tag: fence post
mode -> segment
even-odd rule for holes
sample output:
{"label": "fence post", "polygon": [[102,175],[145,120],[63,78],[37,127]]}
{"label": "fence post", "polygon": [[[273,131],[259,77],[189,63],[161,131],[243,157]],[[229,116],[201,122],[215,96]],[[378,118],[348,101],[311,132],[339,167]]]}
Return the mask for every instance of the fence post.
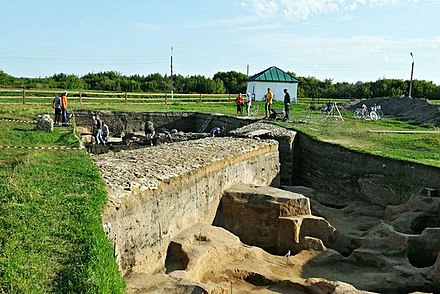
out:
{"label": "fence post", "polygon": [[25,104],[25,89],[23,89],[22,98],[22,103]]}
{"label": "fence post", "polygon": [[229,93],[228,100],[230,103],[231,99],[231,94]]}
{"label": "fence post", "polygon": [[82,104],[82,94],[83,93],[79,92],[79,103]]}
{"label": "fence post", "polygon": [[126,91],[125,96],[125,104],[128,104],[128,96]]}
{"label": "fence post", "polygon": [[202,100],[202,94],[200,93],[199,101],[201,104]]}
{"label": "fence post", "polygon": [[167,105],[167,93],[165,93],[165,105]]}

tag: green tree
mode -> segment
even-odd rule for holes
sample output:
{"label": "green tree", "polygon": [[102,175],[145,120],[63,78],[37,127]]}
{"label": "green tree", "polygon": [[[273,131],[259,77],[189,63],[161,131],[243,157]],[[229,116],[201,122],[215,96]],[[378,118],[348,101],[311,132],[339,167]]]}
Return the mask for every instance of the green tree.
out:
{"label": "green tree", "polygon": [[15,82],[15,78],[12,76],[8,74],[1,70],[0,71],[0,86],[3,87],[9,87],[13,86]]}
{"label": "green tree", "polygon": [[365,83],[359,82],[355,84],[354,89],[354,98],[372,98],[373,96],[373,94],[371,90],[371,84],[369,83]]}
{"label": "green tree", "polygon": [[86,85],[84,81],[84,80],[73,74],[68,75],[62,73],[53,75],[50,79],[54,80],[54,85],[49,85],[49,88],[73,89],[84,89]]}
{"label": "green tree", "polygon": [[244,93],[246,92],[247,84],[247,77],[245,74],[234,71],[230,71],[228,72],[218,72],[213,76],[213,80],[218,79],[222,81],[227,93]]}

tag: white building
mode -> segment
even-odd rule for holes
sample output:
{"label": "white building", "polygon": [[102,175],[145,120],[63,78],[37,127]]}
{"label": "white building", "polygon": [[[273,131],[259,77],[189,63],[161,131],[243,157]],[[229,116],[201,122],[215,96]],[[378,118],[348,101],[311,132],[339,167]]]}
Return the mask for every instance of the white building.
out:
{"label": "white building", "polygon": [[248,78],[247,93],[251,94],[254,100],[259,101],[263,101],[268,88],[270,88],[273,94],[276,101],[284,101],[284,89],[287,89],[290,94],[291,100],[293,103],[297,103],[297,89],[299,81],[280,69],[274,66],[267,69]]}

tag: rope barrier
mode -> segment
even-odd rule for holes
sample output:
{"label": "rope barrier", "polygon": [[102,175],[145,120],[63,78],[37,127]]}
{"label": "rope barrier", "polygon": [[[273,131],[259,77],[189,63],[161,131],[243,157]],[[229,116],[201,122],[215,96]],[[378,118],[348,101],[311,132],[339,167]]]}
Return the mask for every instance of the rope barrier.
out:
{"label": "rope barrier", "polygon": [[[80,147],[55,146],[18,146],[0,145],[0,149],[22,149],[41,150],[55,150],[72,151],[84,149],[86,148],[80,139],[76,134],[76,124],[74,124],[73,133],[74,135],[78,140],[80,144]],[[35,120],[29,120],[9,119],[0,119],[0,122],[9,122],[28,123],[32,123],[34,124],[38,122]]]}
{"label": "rope barrier", "polygon": [[57,146],[14,146],[4,145],[0,145],[0,148],[7,149],[23,149],[42,150],[81,150],[81,148],[79,147],[75,147]]}
{"label": "rope barrier", "polygon": [[0,119],[1,122],[11,122],[26,123],[30,123],[34,124],[38,121],[34,120],[25,120],[9,119]]}

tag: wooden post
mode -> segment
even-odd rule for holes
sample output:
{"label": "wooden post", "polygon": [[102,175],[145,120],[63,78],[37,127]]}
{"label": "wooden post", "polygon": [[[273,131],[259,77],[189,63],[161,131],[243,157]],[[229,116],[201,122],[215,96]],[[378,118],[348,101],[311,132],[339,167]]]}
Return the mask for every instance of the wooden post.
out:
{"label": "wooden post", "polygon": [[201,104],[202,100],[202,94],[200,93],[199,101]]}
{"label": "wooden post", "polygon": [[228,100],[230,103],[231,99],[231,94],[229,93]]}
{"label": "wooden post", "polygon": [[126,91],[125,96],[125,104],[128,104],[128,96]]}
{"label": "wooden post", "polygon": [[25,104],[25,91],[23,88],[22,99],[23,104]]}
{"label": "wooden post", "polygon": [[83,93],[79,92],[79,103],[82,104],[82,94]]}
{"label": "wooden post", "polygon": [[165,105],[167,105],[167,93],[165,93]]}

